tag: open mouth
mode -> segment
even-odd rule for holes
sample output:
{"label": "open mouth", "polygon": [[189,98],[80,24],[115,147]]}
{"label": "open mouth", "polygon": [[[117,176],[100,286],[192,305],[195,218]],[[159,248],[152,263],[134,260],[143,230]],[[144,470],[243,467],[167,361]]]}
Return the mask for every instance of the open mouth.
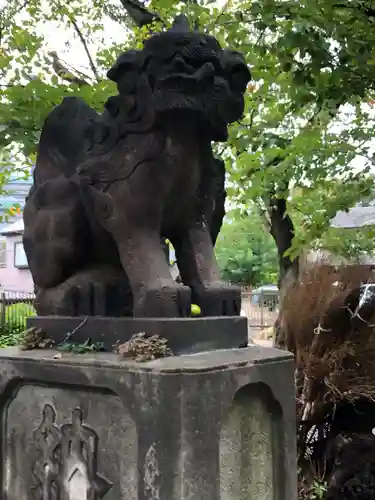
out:
{"label": "open mouth", "polygon": [[191,83],[201,84],[208,81],[213,79],[215,73],[215,69],[212,63],[205,63],[202,67],[192,73],[178,72],[179,73],[174,72],[159,78],[159,82],[163,84],[163,87],[166,83],[169,87],[170,83],[173,86],[182,84]]}

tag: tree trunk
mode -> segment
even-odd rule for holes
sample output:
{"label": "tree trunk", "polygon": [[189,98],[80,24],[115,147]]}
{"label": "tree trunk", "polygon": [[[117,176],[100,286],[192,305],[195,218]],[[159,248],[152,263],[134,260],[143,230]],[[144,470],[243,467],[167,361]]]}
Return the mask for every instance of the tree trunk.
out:
{"label": "tree trunk", "polygon": [[[294,226],[291,218],[287,213],[287,204],[285,198],[277,198],[272,196],[268,205],[267,210],[269,226],[269,231],[275,241],[277,248],[279,260],[279,277],[278,282],[280,311],[281,311],[284,296],[287,292],[288,288],[298,279],[299,271],[299,257],[292,260],[289,256],[285,256],[285,252],[291,247],[294,236]],[[274,343],[277,348],[285,348],[283,324],[282,326],[280,312],[274,325]]]}
{"label": "tree trunk", "polygon": [[293,223],[290,217],[287,213],[286,200],[283,198],[278,198],[272,197],[267,209],[269,220],[269,230],[276,244],[279,258],[279,276],[278,285],[280,290],[282,289],[285,282],[287,277],[293,280],[297,279],[299,271],[299,261],[298,257],[293,260],[289,257],[285,256],[285,252],[291,247],[294,236],[294,228]]}

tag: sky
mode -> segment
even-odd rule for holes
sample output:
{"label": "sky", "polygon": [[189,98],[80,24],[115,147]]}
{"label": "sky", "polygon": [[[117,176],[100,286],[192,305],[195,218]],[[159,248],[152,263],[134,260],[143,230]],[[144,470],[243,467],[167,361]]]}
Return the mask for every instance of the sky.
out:
{"label": "sky", "polygon": [[[39,27],[44,35],[48,46],[48,50],[52,50],[56,51],[61,59],[73,67],[82,71],[83,73],[90,74],[87,56],[80,41],[65,29],[52,24]],[[104,19],[103,32],[97,36],[105,39],[105,45],[109,46],[113,43],[123,43],[126,38],[126,29],[119,24],[112,21],[108,18]],[[334,127],[337,132],[344,129],[346,121],[350,123],[353,116],[350,106],[344,106],[340,114],[340,118]],[[350,168],[357,172],[362,170],[366,163],[362,157],[356,157],[351,163]],[[96,51],[101,47],[99,41],[90,48],[93,57]],[[227,0],[217,0],[214,5],[220,9],[226,4]],[[375,152],[375,140],[369,144],[371,152]],[[114,0],[120,5],[120,0]],[[65,44],[69,40],[69,45]]]}
{"label": "sky", "polygon": [[[36,32],[43,36],[44,41],[43,50],[44,55],[47,56],[49,51],[56,51],[61,61],[69,67],[70,66],[90,76],[92,73],[90,69],[88,58],[82,43],[73,28],[67,28],[56,22],[52,22],[45,23],[40,23],[36,25]],[[90,54],[94,60],[97,51],[103,47],[109,47],[114,44],[124,43],[126,41],[127,31],[126,27],[113,21],[108,17],[103,18],[103,30],[95,35],[95,41],[89,45]],[[227,0],[218,0],[211,5],[221,8],[229,1]],[[27,11],[23,10],[17,17],[20,21],[29,18]],[[117,5],[122,8],[120,0],[110,0],[111,5]],[[0,0],[0,12],[6,5],[8,0]],[[40,0],[42,4],[45,3],[48,7],[48,0]],[[82,2],[90,2],[90,0],[82,0]]]}
{"label": "sky", "polygon": [[[49,50],[53,50],[57,52],[59,57],[77,69],[89,69],[87,56],[82,44],[76,37],[72,37],[67,31],[51,23],[51,26],[45,26],[40,28],[43,33]],[[103,24],[103,32],[99,35],[106,40],[106,46],[116,43],[123,43],[126,38],[126,30],[119,24],[114,22],[107,18]],[[95,56],[95,51],[100,49],[100,40],[96,44],[91,47],[92,58]],[[69,39],[69,46],[65,45]]]}
{"label": "sky", "polygon": [[[88,59],[82,43],[78,38],[73,28],[67,28],[56,22],[52,22],[45,23],[39,23],[36,27],[37,34],[43,35],[44,39],[44,49],[46,54],[50,51],[56,51],[60,59],[77,69],[87,69],[87,72],[91,73],[89,69]],[[114,43],[123,43],[126,38],[126,31],[125,27],[113,21],[109,17],[103,18],[103,31],[96,34],[96,41],[89,46],[91,55],[95,60],[95,52],[103,46],[110,46]],[[19,16],[25,20],[29,15],[25,12]],[[121,4],[119,0],[111,0],[111,4]],[[5,4],[8,0],[0,0],[0,7]]]}
{"label": "sky", "polygon": [[[90,72],[86,53],[81,42],[74,36],[73,29],[71,32],[58,26],[56,22],[49,25],[42,25],[38,27],[40,31],[44,36],[49,50],[56,51],[61,59],[75,68]],[[108,17],[104,19],[103,28],[103,32],[98,34],[98,42],[91,47],[92,56],[95,56],[95,49],[98,50],[101,44],[99,38],[105,38],[105,45],[109,46],[114,43],[123,43],[126,38],[126,29],[118,23],[112,21]],[[221,8],[226,4],[228,0],[218,0],[211,5]],[[122,7],[119,0],[112,0],[111,4],[117,4]],[[0,0],[0,4],[6,2],[6,0]],[[70,44],[67,46],[67,41]]]}

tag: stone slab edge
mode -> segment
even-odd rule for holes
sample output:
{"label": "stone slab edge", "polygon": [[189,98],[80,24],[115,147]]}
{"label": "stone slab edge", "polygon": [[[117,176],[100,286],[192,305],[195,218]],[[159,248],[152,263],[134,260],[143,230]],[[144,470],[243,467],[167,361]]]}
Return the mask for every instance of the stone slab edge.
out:
{"label": "stone slab edge", "polygon": [[247,318],[237,316],[231,317],[185,318],[116,318],[94,317],[57,317],[52,316],[46,317],[36,316],[27,319],[27,326],[41,328],[47,336],[54,340],[56,345],[63,343],[68,333],[74,331],[74,335],[68,341],[74,343],[83,343],[89,339],[95,343],[99,342],[104,344],[104,349],[108,352],[113,351],[113,347],[116,343],[128,341],[134,334],[144,332],[150,335],[156,334],[168,338],[168,345],[175,355],[220,349],[227,349],[247,346],[248,340]]}
{"label": "stone slab edge", "polygon": [[13,347],[0,349],[0,360],[8,360],[14,363],[40,362],[41,364],[86,366],[115,368],[133,371],[144,371],[176,373],[181,372],[206,372],[235,367],[267,364],[284,361],[290,362],[293,358],[292,353],[274,348],[252,346],[246,348],[225,350],[226,349],[187,355],[173,356],[145,362],[137,362],[125,359],[121,359],[119,355],[104,352],[95,353],[75,354],[67,353],[52,349],[39,349],[24,351],[17,347]]}

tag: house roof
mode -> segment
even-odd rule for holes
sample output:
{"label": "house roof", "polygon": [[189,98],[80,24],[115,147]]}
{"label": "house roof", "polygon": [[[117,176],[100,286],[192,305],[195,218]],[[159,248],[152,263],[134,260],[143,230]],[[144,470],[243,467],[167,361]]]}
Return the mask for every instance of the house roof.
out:
{"label": "house roof", "polygon": [[350,229],[358,228],[366,226],[375,225],[375,206],[368,206],[366,207],[355,207],[351,208],[348,212],[343,211],[337,212],[336,216],[331,220],[331,227],[335,228]]}
{"label": "house roof", "polygon": [[13,223],[8,225],[1,230],[0,229],[0,234],[3,235],[18,234],[22,234],[24,230],[24,225],[23,220],[21,217],[20,219]]}

